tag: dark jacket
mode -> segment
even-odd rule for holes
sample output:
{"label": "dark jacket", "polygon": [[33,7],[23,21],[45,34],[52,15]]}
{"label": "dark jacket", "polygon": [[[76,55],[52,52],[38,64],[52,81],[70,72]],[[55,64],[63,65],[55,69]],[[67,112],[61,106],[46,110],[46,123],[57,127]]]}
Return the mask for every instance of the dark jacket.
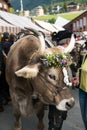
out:
{"label": "dark jacket", "polygon": [[7,55],[9,51],[12,44],[10,41],[2,41],[1,45],[2,43],[2,47],[6,55]]}
{"label": "dark jacket", "polygon": [[0,71],[2,71],[2,67],[3,59],[2,50],[2,46],[0,42]]}

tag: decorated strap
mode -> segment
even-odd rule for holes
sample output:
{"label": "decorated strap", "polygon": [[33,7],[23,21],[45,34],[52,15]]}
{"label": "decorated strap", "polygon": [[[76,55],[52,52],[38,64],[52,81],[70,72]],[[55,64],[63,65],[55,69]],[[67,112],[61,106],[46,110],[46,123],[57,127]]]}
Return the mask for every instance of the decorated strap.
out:
{"label": "decorated strap", "polygon": [[67,71],[65,67],[63,67],[62,72],[63,70],[64,79],[64,83],[68,86],[72,86],[72,84],[73,83],[69,82],[68,74]]}

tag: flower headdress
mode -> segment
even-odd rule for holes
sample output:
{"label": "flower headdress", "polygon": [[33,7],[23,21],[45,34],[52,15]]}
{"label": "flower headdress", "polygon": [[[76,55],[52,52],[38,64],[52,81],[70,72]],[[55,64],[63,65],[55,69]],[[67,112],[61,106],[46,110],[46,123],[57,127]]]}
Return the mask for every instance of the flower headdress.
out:
{"label": "flower headdress", "polygon": [[67,66],[70,62],[71,60],[71,56],[68,54],[58,54],[55,53],[51,54],[45,54],[47,55],[43,58],[41,58],[41,61],[45,67],[63,67]]}

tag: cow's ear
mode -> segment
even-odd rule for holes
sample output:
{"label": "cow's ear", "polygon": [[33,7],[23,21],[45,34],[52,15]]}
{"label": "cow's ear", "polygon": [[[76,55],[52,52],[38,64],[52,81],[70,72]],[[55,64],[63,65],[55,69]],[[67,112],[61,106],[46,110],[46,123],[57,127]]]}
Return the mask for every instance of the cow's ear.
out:
{"label": "cow's ear", "polygon": [[39,71],[39,68],[40,64],[38,63],[39,64],[30,65],[26,66],[21,69],[17,70],[15,73],[18,77],[31,78],[32,78],[36,77]]}

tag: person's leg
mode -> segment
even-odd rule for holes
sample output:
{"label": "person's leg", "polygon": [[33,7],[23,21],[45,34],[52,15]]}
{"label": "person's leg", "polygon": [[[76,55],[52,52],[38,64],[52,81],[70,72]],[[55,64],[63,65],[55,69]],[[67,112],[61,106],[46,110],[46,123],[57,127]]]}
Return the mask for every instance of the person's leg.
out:
{"label": "person's leg", "polygon": [[49,121],[49,126],[48,130],[61,130],[62,129],[63,121],[66,119],[67,115],[67,111],[63,111],[56,109],[56,107],[52,105],[50,105],[49,108],[49,113],[48,117]]}
{"label": "person's leg", "polygon": [[49,105],[49,109],[48,118],[49,122],[48,123],[48,130],[52,130],[54,127],[54,115],[55,107],[53,105]]}
{"label": "person's leg", "polygon": [[2,74],[0,77],[0,112],[3,112],[4,108],[3,107],[3,97],[2,92],[3,88],[2,83]]}
{"label": "person's leg", "polygon": [[85,109],[85,124],[86,130],[87,130],[87,94],[86,92],[86,96]]}
{"label": "person's leg", "polygon": [[79,98],[80,106],[82,117],[86,130],[87,130],[87,93],[80,89],[79,90]]}
{"label": "person's leg", "polygon": [[63,121],[66,120],[67,115],[67,111],[62,111],[55,108],[55,118],[54,116],[55,122],[54,121],[55,125],[55,129],[53,130],[61,130],[63,125]]}
{"label": "person's leg", "polygon": [[6,80],[5,75],[5,71],[3,71],[2,74],[2,87],[3,85],[2,91],[2,95],[4,99],[3,102],[4,105],[8,104],[9,100],[8,99],[10,96],[9,91],[9,87]]}

